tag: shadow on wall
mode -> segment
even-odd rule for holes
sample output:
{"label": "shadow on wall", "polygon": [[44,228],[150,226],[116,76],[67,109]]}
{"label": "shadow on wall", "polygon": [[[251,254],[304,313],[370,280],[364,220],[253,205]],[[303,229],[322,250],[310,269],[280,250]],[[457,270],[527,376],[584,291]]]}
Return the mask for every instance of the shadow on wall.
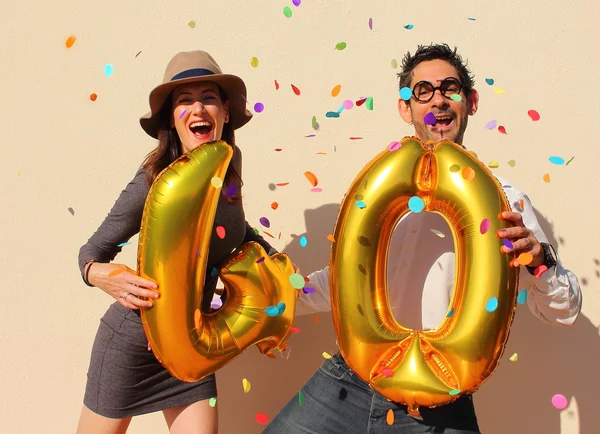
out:
{"label": "shadow on wall", "polygon": [[[570,401],[576,397],[578,409],[580,433],[584,434],[597,432],[596,420],[592,413],[598,401],[596,393],[600,386],[600,378],[597,374],[597,362],[600,358],[600,339],[597,328],[582,314],[573,327],[550,326],[535,317],[524,304],[518,309],[505,352],[497,370],[474,396],[481,431],[486,434],[561,434],[560,411],[551,406],[551,397],[560,392]],[[219,388],[220,432],[226,434],[240,433],[249,434],[261,433],[265,427],[254,420],[257,413],[266,413],[270,421],[284,405],[296,394],[323,362],[322,352],[336,353],[335,336],[330,312],[298,317],[294,325],[302,331],[290,338],[287,359],[278,354],[276,360],[270,360],[252,347],[217,374]],[[305,275],[327,266],[331,244],[326,238],[333,230],[340,204],[328,204],[316,209],[305,211],[307,233],[296,235],[296,239],[284,249]],[[543,216],[536,212],[540,224],[552,244],[558,247],[551,225]],[[253,386],[248,394],[243,394],[242,378],[247,378]],[[303,248],[298,244],[301,235],[307,236],[308,244]],[[514,353],[518,353],[518,360],[512,363],[507,359]],[[576,418],[574,413],[567,417]]]}

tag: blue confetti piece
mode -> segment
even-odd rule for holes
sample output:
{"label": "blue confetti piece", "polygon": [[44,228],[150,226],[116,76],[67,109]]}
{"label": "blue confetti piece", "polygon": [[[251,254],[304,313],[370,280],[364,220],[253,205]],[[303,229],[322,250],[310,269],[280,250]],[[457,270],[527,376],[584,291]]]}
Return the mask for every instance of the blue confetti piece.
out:
{"label": "blue confetti piece", "polygon": [[337,111],[336,113],[338,113],[338,115],[346,108],[342,105]]}
{"label": "blue confetti piece", "polygon": [[270,306],[265,309],[265,313],[270,317],[275,317],[279,315],[279,310],[277,306]]}
{"label": "blue confetti piece", "polygon": [[488,85],[493,85],[495,81],[494,80],[493,78],[486,78],[485,81]]}
{"label": "blue confetti piece", "polygon": [[404,26],[405,29],[410,30],[414,28],[414,25],[412,24],[408,24]]}
{"label": "blue confetti piece", "polygon": [[301,247],[306,247],[307,243],[307,238],[305,236],[301,236],[299,242]]}
{"label": "blue confetti piece", "polygon": [[107,77],[111,77],[114,71],[114,69],[113,65],[109,64],[106,64],[104,70],[104,72]]}
{"label": "blue confetti piece", "polygon": [[486,310],[489,312],[493,312],[497,309],[498,305],[498,299],[495,297],[491,297],[486,304]]}
{"label": "blue confetti piece", "polygon": [[366,208],[366,204],[362,201],[357,201],[356,204],[360,209],[362,209]]}
{"label": "blue confetti piece", "polygon": [[414,196],[409,199],[408,204],[409,210],[414,213],[419,213],[424,210],[425,205],[423,201],[420,197],[416,196]]}
{"label": "blue confetti piece", "polygon": [[454,312],[454,308],[451,308],[449,312],[447,313],[446,317],[448,317],[448,318],[453,316]]}
{"label": "blue confetti piece", "polygon": [[405,101],[407,101],[411,99],[412,97],[412,91],[411,89],[407,87],[403,87],[400,91],[399,94],[401,98]]}
{"label": "blue confetti piece", "polygon": [[477,18],[470,17],[466,19],[469,19],[467,20],[475,21],[476,19]]}
{"label": "blue confetti piece", "polygon": [[280,316],[285,312],[286,308],[286,304],[283,302],[281,302],[277,304],[278,314]]}
{"label": "blue confetti piece", "polygon": [[216,267],[213,267],[211,271],[211,276],[214,277],[218,275],[218,271]]}
{"label": "blue confetti piece", "polygon": [[330,111],[326,113],[326,117],[329,118],[339,118],[341,113],[335,112]]}
{"label": "blue confetti piece", "polygon": [[524,289],[518,292],[517,303],[519,304],[523,304],[526,302],[527,298],[527,291],[528,290]]}
{"label": "blue confetti piece", "polygon": [[132,243],[128,242],[125,242],[117,245],[119,246],[117,247],[122,247]]}
{"label": "blue confetti piece", "polygon": [[561,165],[565,163],[565,161],[563,158],[556,156],[552,156],[548,158],[550,162],[557,165]]}
{"label": "blue confetti piece", "polygon": [[495,120],[491,120],[486,124],[486,128],[491,130],[495,129],[497,125],[497,121]]}
{"label": "blue confetti piece", "polygon": [[233,183],[228,185],[226,191],[226,195],[228,198],[232,198],[237,192],[237,185]]}
{"label": "blue confetti piece", "polygon": [[507,239],[502,239],[504,246],[512,250],[514,247],[514,245]]}

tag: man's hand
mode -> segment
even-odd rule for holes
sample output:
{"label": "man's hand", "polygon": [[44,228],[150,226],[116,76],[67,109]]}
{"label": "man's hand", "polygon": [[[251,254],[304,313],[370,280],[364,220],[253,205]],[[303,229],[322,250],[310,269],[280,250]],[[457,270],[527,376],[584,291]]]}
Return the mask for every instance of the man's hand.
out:
{"label": "man's hand", "polygon": [[[523,225],[522,215],[517,212],[502,212],[498,218],[512,222],[514,226],[510,228],[502,229],[496,232],[498,237],[508,240],[512,244],[512,248],[505,245],[501,246],[502,253],[515,253],[517,257],[511,261],[511,266],[518,267],[521,265],[526,265],[534,268],[543,264],[544,258],[544,253],[542,247],[532,231]],[[526,263],[519,263],[519,254],[528,253],[531,255],[531,261]],[[529,259],[527,254],[522,257],[522,259]]]}

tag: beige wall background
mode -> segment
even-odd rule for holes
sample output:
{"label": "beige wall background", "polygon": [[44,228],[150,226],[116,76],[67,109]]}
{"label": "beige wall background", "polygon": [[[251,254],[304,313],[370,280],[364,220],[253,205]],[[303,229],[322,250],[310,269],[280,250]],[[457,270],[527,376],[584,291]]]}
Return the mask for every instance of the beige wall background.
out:
{"label": "beige wall background", "polygon": [[[469,0],[419,1],[303,0],[298,8],[290,0],[220,1],[193,2],[142,0],[92,2],[9,0],[2,6],[0,64],[2,141],[0,167],[3,200],[0,215],[0,273],[4,295],[0,304],[0,433],[74,433],[81,405],[91,345],[100,319],[112,300],[101,291],[83,285],[76,264],[78,249],[95,230],[154,143],[138,126],[138,117],[147,111],[148,92],[161,80],[167,61],[179,50],[204,49],[212,53],[224,70],[242,76],[248,85],[250,107],[261,101],[266,109],[237,134],[244,155],[245,207],[249,222],[258,227],[261,215],[270,218],[273,245],[290,254],[306,273],[327,265],[330,232],[335,222],[339,202],[359,170],[387,144],[413,132],[396,114],[397,70],[391,65],[419,44],[442,41],[459,47],[473,69],[481,96],[479,112],[471,119],[465,142],[484,162],[499,161],[495,171],[529,194],[565,265],[579,275],[584,293],[583,314],[570,329],[544,325],[521,306],[503,359],[517,351],[518,362],[504,361],[474,398],[484,433],[597,433],[600,296],[599,170],[600,111],[597,70],[599,9],[593,0],[550,2],[544,0],[488,2]],[[252,347],[218,374],[221,433],[259,433],[264,428],[253,419],[259,411],[272,418],[322,363],[322,351],[336,352],[330,314],[298,318],[300,333],[291,339],[289,357],[271,361]],[[134,419],[130,433],[163,433],[167,431],[160,413]],[[374,110],[356,106],[336,119],[325,118],[326,111],[336,111],[346,99],[354,101],[366,96],[374,97]],[[135,267],[136,237],[116,260]],[[549,402],[556,392],[569,398],[569,408],[559,412]],[[315,172],[323,192],[312,193],[303,172]],[[568,166],[550,164],[549,156],[574,158]],[[507,135],[485,128],[491,119],[506,127]],[[241,390],[243,377],[253,384],[248,395]],[[526,112],[536,109],[542,118],[534,123]],[[78,38],[69,50],[64,43],[71,34]],[[111,78],[103,73],[108,62],[115,67]],[[301,234],[309,239],[306,248],[298,245]],[[285,5],[294,11],[291,19],[283,15]],[[341,86],[339,97],[331,97],[331,88]],[[348,43],[343,51],[334,49],[338,42]],[[316,116],[319,130],[312,129],[311,117]],[[291,83],[302,91],[298,97],[292,92]],[[251,66],[251,57],[258,57],[259,67]]]}

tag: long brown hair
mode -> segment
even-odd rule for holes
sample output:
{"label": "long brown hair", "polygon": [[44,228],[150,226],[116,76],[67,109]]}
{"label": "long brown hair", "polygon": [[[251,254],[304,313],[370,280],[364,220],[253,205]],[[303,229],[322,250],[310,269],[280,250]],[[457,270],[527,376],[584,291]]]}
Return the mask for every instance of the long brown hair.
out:
{"label": "long brown hair", "polygon": [[[172,115],[173,117],[171,94],[166,99],[165,103],[160,112],[160,123],[158,134],[158,146],[147,155],[142,165],[146,172],[147,184],[152,185],[158,174],[179,157],[182,155],[182,144],[176,129],[170,126]],[[224,124],[221,139],[233,148],[233,155],[225,176],[222,193],[229,202],[235,201],[241,199],[241,188],[243,184],[241,177],[241,164],[242,156],[241,151],[235,143],[235,135],[230,122]],[[220,86],[219,91],[221,99],[224,104],[227,99]],[[235,194],[232,195],[229,186],[236,185]]]}

